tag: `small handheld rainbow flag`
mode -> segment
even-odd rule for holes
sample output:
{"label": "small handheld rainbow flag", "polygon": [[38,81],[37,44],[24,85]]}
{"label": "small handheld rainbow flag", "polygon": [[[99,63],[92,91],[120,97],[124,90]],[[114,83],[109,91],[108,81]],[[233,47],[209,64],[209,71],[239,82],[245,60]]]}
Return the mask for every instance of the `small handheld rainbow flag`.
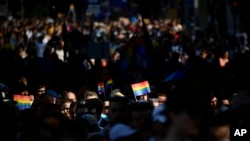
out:
{"label": "small handheld rainbow flag", "polygon": [[147,81],[143,81],[143,82],[132,84],[131,85],[135,96],[140,96],[145,95],[149,93],[151,93],[150,86],[149,87],[149,82]]}
{"label": "small handheld rainbow flag", "polygon": [[99,82],[98,85],[98,93],[100,94],[105,93],[105,89],[104,84],[103,82]]}
{"label": "small handheld rainbow flag", "polygon": [[31,97],[29,96],[18,95],[14,95],[13,99],[17,102],[16,105],[19,110],[23,110],[28,109],[31,107]]}
{"label": "small handheld rainbow flag", "polygon": [[112,78],[108,79],[108,81],[106,83],[106,87],[112,87],[114,84]]}

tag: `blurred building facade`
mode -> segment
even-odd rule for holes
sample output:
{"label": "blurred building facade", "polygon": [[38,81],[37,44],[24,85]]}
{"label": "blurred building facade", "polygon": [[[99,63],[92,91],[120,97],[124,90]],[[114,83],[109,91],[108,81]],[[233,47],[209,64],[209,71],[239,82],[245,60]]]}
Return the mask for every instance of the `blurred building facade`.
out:
{"label": "blurred building facade", "polygon": [[198,28],[204,29],[210,26],[211,27],[215,26],[219,28],[222,32],[226,32],[232,34],[236,33],[234,32],[239,32],[244,29],[246,31],[250,31],[249,25],[250,21],[250,14],[248,11],[250,5],[250,1],[248,0],[234,0],[238,5],[238,9],[237,14],[233,14],[232,11],[232,7],[230,4],[230,0],[166,0],[167,2],[167,16],[172,18],[181,17],[184,22],[188,25],[193,24],[194,24],[200,27]]}
{"label": "blurred building facade", "polygon": [[8,13],[8,0],[0,0],[0,16],[6,16]]}

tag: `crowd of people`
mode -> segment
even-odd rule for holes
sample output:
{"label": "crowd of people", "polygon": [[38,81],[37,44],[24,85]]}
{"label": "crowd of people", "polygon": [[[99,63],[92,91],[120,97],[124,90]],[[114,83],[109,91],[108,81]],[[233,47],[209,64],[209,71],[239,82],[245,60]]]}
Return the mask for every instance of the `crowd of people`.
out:
{"label": "crowd of people", "polygon": [[[202,30],[196,25],[188,27],[183,24],[180,19],[158,19],[152,20],[143,18],[139,16],[131,18],[125,17],[112,18],[105,21],[96,21],[86,15],[83,22],[70,21],[61,18],[55,19],[47,18],[35,19],[18,19],[10,18],[0,22],[0,62],[1,70],[0,77],[1,85],[0,118],[2,130],[0,134],[1,140],[16,141],[104,141],[125,141],[129,140],[152,141],[229,141],[234,129],[249,128],[249,106],[250,102],[249,83],[250,78],[248,64],[250,59],[247,34],[242,31],[236,35],[227,35],[215,27]],[[104,42],[109,44],[110,58],[89,58],[87,52],[89,43]],[[151,90],[150,94],[136,97],[130,85],[144,80],[149,81]],[[30,108],[19,110],[13,95],[21,95],[30,97]],[[134,51],[136,57],[130,56],[131,62],[126,67],[120,64],[127,57],[125,51],[138,47],[138,42],[145,48],[145,52]],[[106,82],[111,79],[113,80],[112,86],[106,88],[104,93],[98,93],[98,82]],[[181,70],[183,74],[168,81],[163,81],[171,75]],[[246,139],[242,136],[238,141]]]}

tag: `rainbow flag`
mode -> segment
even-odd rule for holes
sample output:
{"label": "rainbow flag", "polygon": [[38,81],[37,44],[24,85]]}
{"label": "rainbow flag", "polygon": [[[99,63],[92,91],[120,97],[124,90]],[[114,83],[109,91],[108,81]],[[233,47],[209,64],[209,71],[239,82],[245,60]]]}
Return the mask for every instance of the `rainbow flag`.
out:
{"label": "rainbow flag", "polygon": [[105,89],[104,84],[103,82],[99,82],[98,85],[98,93],[100,94],[105,93]]}
{"label": "rainbow flag", "polygon": [[108,79],[108,81],[106,83],[106,87],[112,87],[114,84],[112,78]]}
{"label": "rainbow flag", "polygon": [[142,81],[144,82],[134,83],[136,84],[131,84],[131,86],[133,90],[135,96],[140,96],[145,95],[149,93],[151,93],[150,86],[148,81]]}
{"label": "rainbow flag", "polygon": [[31,100],[30,96],[25,96],[16,94],[13,98],[16,103],[16,105],[19,110],[23,110],[28,109],[31,107]]}

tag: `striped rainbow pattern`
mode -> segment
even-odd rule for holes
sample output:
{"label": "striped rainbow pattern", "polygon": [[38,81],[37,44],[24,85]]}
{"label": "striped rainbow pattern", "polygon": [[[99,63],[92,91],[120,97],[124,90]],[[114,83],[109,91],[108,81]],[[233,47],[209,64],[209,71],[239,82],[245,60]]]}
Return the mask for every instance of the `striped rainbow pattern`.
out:
{"label": "striped rainbow pattern", "polygon": [[16,95],[14,95],[14,101],[16,101],[16,105],[19,110],[23,110],[28,109],[31,107],[31,100],[30,96]]}
{"label": "striped rainbow pattern", "polygon": [[112,78],[108,79],[108,81],[106,83],[106,87],[112,87],[114,83],[113,82]]}
{"label": "striped rainbow pattern", "polygon": [[148,82],[149,81],[142,81],[144,82],[134,83],[136,84],[131,84],[131,86],[133,90],[135,96],[140,96],[145,95],[149,93],[151,93],[150,86]]}
{"label": "striped rainbow pattern", "polygon": [[98,85],[98,93],[101,94],[105,92],[104,82],[103,84],[103,82],[99,82]]}

